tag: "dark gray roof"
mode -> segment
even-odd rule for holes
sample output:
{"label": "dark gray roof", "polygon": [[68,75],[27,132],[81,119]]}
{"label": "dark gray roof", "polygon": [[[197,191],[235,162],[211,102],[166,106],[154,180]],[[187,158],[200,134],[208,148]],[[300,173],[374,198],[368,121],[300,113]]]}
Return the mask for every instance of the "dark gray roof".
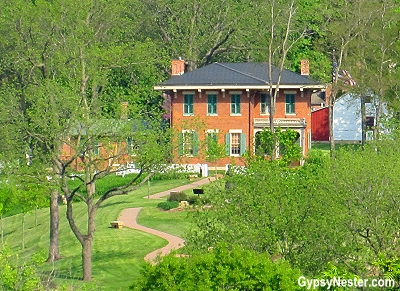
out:
{"label": "dark gray roof", "polygon": [[[249,62],[247,63],[214,63],[197,69],[179,76],[173,76],[166,81],[160,84],[160,86],[187,86],[191,85],[204,86],[228,86],[232,85],[251,86],[264,86],[269,85],[269,68],[268,63],[257,63]],[[284,69],[282,75],[280,85],[320,85],[323,84],[300,74]],[[273,65],[272,70],[272,80],[274,86],[277,82],[279,69]]]}

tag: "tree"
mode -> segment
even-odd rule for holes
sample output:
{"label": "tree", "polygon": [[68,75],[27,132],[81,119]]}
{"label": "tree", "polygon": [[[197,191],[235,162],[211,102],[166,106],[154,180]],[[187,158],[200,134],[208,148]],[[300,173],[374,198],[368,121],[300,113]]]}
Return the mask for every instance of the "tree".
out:
{"label": "tree", "polygon": [[328,155],[310,153],[310,157],[301,168],[291,169],[275,161],[252,159],[245,170],[239,168],[231,172],[231,176],[224,178],[230,187],[223,187],[223,184],[213,184],[209,190],[212,208],[193,213],[197,226],[186,239],[186,245],[189,250],[204,250],[217,245],[222,242],[229,244],[235,243],[246,249],[285,259],[294,267],[299,268],[305,274],[316,276],[329,269],[330,263],[347,272],[365,278],[370,275],[376,261],[383,255],[389,258],[395,257],[399,249],[398,230],[397,232],[400,197],[395,190],[399,186],[396,176],[399,166],[397,156],[396,140],[387,140],[355,150],[351,149],[336,151],[336,159],[330,159]]}
{"label": "tree", "polygon": [[[91,263],[92,245],[95,229],[95,220],[96,212],[104,201],[114,196],[128,194],[147,182],[154,172],[158,171],[160,165],[167,162],[169,157],[168,144],[168,137],[159,124],[150,125],[149,123],[132,125],[132,122],[109,120],[101,125],[97,120],[85,124],[80,123],[79,128],[69,143],[73,149],[73,156],[59,162],[62,183],[61,187],[67,201],[67,219],[72,230],[82,247],[83,280],[91,280]],[[105,177],[116,173],[117,169],[113,168],[114,162],[126,160],[134,163],[138,172],[126,183],[120,186],[106,189],[101,192],[96,191],[96,182]],[[76,198],[87,205],[87,216],[84,232],[78,225],[73,213],[73,203]],[[83,169],[82,176],[74,174],[76,170],[73,165],[77,165]],[[78,179],[78,183],[70,183],[71,179]]]}
{"label": "tree", "polygon": [[215,174],[217,174],[217,171],[216,162],[220,159],[225,156],[226,152],[226,146],[223,144],[219,143],[220,138],[220,134],[216,132],[208,132],[205,141],[205,159],[206,161],[211,163],[215,163]]}
{"label": "tree", "polygon": [[199,66],[207,65],[213,61],[216,56],[230,50],[233,44],[230,41],[233,37],[239,22],[243,16],[242,12],[245,5],[238,2],[229,0],[219,1],[202,0],[191,3],[180,0],[169,1],[159,0],[153,0],[151,1],[141,1],[140,6],[142,7],[144,15],[151,15],[151,19],[156,20],[149,23],[146,17],[142,19],[147,22],[145,26],[150,32],[149,33],[156,41],[164,44],[168,52],[168,55],[176,58],[181,57],[188,63],[188,71],[194,70]]}
{"label": "tree", "polygon": [[278,143],[279,147],[278,152],[281,157],[283,162],[287,164],[291,162],[298,161],[302,158],[301,147],[297,143],[299,138],[299,134],[295,131],[289,128],[283,131],[281,128],[277,128],[273,135],[270,130],[263,129],[265,130],[257,133],[255,139],[255,147],[256,155],[261,156],[272,156],[273,154],[276,143]]}
{"label": "tree", "polygon": [[[296,11],[295,0],[289,3],[272,0],[269,4],[270,13],[269,20],[270,18],[269,30],[270,28],[268,46],[268,62],[269,66],[268,70],[269,96],[270,105],[269,124],[269,128],[273,136],[275,134],[274,117],[276,109],[276,100],[279,94],[279,90],[282,74],[288,54],[296,42],[297,42],[305,36],[307,31],[305,27],[295,27],[295,21]],[[271,156],[273,160],[279,156],[278,149],[279,145],[276,143]],[[272,66],[276,59],[277,67]]]}
{"label": "tree", "polygon": [[[33,164],[41,164],[43,169],[52,169],[47,173],[55,184],[51,188],[51,232],[49,254],[49,261],[60,258],[57,244],[58,224],[57,189],[66,189],[66,169],[80,158],[79,153],[88,146],[83,141],[76,144],[79,148],[71,147],[76,151],[67,159],[61,160],[64,145],[70,142],[69,138],[82,135],[82,130],[86,130],[95,136],[83,136],[93,142],[98,135],[93,128],[99,125],[94,121],[106,118],[120,119],[122,101],[135,99],[141,92],[131,83],[125,84],[118,78],[134,65],[149,70],[146,74],[140,74],[142,70],[138,69],[131,76],[134,81],[137,75],[142,77],[142,85],[153,72],[157,71],[157,62],[163,62],[162,57],[151,60],[143,53],[152,46],[149,42],[142,46],[137,42],[137,51],[131,39],[120,38],[128,31],[129,19],[124,18],[127,2],[121,2],[114,4],[102,1],[81,1],[77,4],[73,1],[34,1],[27,3],[17,0],[9,0],[1,4],[2,18],[1,28],[5,33],[5,41],[2,49],[5,53],[2,62],[4,66],[2,78],[2,99],[5,105],[10,100],[11,105],[6,105],[9,110],[2,122],[13,132],[22,133],[16,136],[23,146],[9,150],[22,158],[28,153]],[[95,185],[90,179],[94,174],[93,158],[85,170],[89,185]],[[159,104],[143,106],[139,100],[139,112],[152,112]],[[16,138],[5,133],[4,144]],[[101,126],[97,130],[101,133],[106,125],[100,122]],[[132,128],[124,127],[126,133],[132,133]],[[90,271],[84,275],[84,279],[90,279]],[[120,87],[112,86],[111,78]],[[158,116],[159,112],[154,111],[153,116]],[[92,154],[94,149],[86,148]],[[146,84],[150,89],[153,84]],[[146,92],[141,85],[142,93]],[[116,95],[120,98],[109,98]],[[94,176],[98,178],[104,174]]]}
{"label": "tree", "polygon": [[[361,96],[362,104],[367,99],[371,99],[376,108],[375,125],[373,128],[373,139],[378,140],[381,127],[381,121],[383,113],[383,105],[389,90],[395,86],[397,78],[395,74],[397,69],[395,60],[397,57],[397,46],[400,37],[398,24],[400,18],[400,14],[396,11],[397,5],[395,1],[387,0],[389,1],[366,1],[360,8],[360,14],[365,16],[368,15],[366,11],[372,11],[368,17],[366,17],[368,21],[358,37],[356,42],[351,45],[349,57],[354,63],[351,69],[357,79],[358,92]],[[363,135],[365,141],[365,133],[366,129],[365,122],[365,111],[363,115]]]}

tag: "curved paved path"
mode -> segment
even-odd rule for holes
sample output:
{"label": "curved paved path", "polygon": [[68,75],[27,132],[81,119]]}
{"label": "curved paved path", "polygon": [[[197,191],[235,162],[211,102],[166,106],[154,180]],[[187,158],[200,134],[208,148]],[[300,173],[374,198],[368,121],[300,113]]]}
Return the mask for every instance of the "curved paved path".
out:
{"label": "curved paved path", "polygon": [[[184,246],[184,240],[176,236],[160,231],[137,224],[137,217],[141,207],[135,208],[128,208],[122,211],[118,219],[118,220],[123,222],[124,226],[134,229],[138,230],[158,236],[168,241],[167,245],[148,254],[144,258],[145,260],[151,262],[149,263],[155,264],[155,260],[159,255],[163,256],[169,253],[173,250],[180,248]],[[194,188],[202,185],[210,183],[214,178],[210,177],[185,185],[169,190],[161,192],[156,194],[150,195],[150,198],[157,199],[169,195],[171,191],[181,191]],[[146,195],[145,198],[149,198]]]}
{"label": "curved paved path", "polygon": [[130,208],[123,210],[118,220],[123,222],[125,226],[134,229],[138,230],[158,236],[168,241],[168,244],[162,248],[156,250],[146,255],[144,258],[147,261],[154,264],[156,259],[158,255],[163,256],[167,254],[172,250],[180,248],[184,246],[184,240],[176,236],[147,227],[138,224],[136,220],[138,214],[142,207],[136,208]]}

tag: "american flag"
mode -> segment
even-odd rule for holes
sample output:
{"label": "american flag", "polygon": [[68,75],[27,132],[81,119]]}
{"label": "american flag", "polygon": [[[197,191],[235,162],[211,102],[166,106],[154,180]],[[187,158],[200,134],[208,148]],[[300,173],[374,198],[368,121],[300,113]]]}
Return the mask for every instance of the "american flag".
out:
{"label": "american flag", "polygon": [[338,66],[336,60],[333,60],[333,70],[332,72],[333,82],[336,82],[336,80],[341,80],[346,84],[351,86],[355,86],[356,84],[356,82],[351,76],[347,70],[337,70]]}

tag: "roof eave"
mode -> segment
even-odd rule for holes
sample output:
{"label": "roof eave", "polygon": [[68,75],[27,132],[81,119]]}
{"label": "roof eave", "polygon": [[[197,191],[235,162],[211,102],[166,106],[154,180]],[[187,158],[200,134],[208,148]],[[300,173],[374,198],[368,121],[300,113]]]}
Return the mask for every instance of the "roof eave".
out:
{"label": "roof eave", "polygon": [[[154,90],[162,91],[175,90],[219,90],[223,89],[238,90],[243,90],[247,89],[252,90],[267,90],[271,88],[271,85],[231,85],[228,84],[224,85],[164,85],[154,86]],[[279,89],[322,89],[326,88],[326,84],[304,84],[300,85],[296,84],[283,85],[279,85]],[[277,85],[272,85],[273,89],[276,89]]]}

